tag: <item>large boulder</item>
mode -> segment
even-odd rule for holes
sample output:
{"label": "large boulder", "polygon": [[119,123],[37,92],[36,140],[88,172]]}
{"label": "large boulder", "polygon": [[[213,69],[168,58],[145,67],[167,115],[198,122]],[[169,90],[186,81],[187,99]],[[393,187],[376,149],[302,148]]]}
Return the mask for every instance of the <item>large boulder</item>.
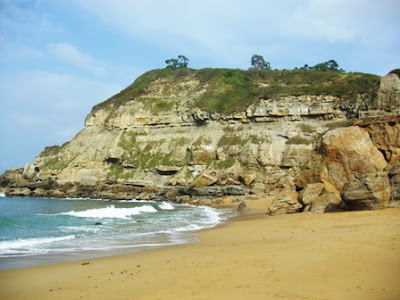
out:
{"label": "large boulder", "polygon": [[391,189],[388,174],[385,172],[380,172],[376,173],[366,174],[358,178],[354,178],[350,180],[345,184],[341,193],[341,197],[350,209],[357,210],[370,210],[388,207],[391,196]]}
{"label": "large boulder", "polygon": [[254,194],[261,194],[265,193],[266,187],[267,186],[263,183],[258,182],[254,184],[251,190],[251,193]]}
{"label": "large boulder", "polygon": [[283,153],[285,149],[285,145],[286,139],[282,138],[275,138],[274,140],[266,142],[262,142],[262,143],[258,145],[257,154],[257,160],[260,165],[266,167],[264,166],[271,165],[277,165],[281,164],[282,158]]}
{"label": "large boulder", "polygon": [[191,184],[191,186],[196,187],[204,187],[212,185],[216,183],[218,179],[215,172],[210,172],[207,170],[205,170],[195,178]]}
{"label": "large boulder", "polygon": [[333,130],[326,133],[323,138],[318,151],[323,154],[323,161],[321,171],[320,169],[322,181],[328,181],[340,192],[348,180],[354,176],[358,177],[365,174],[380,172],[386,167],[387,163],[382,153],[375,147],[366,131],[359,127],[348,127]]}
{"label": "large boulder", "polygon": [[341,198],[339,197],[334,193],[324,193],[324,194],[320,196],[313,200],[313,201],[310,205],[309,211],[313,213],[322,213],[334,211],[339,209],[341,201]]}
{"label": "large boulder", "polygon": [[376,109],[387,110],[387,111],[391,110],[393,111],[398,109],[400,102],[400,79],[398,75],[394,74],[389,74],[382,77],[380,81],[380,87],[379,87],[375,103],[373,103],[373,108]]}
{"label": "large boulder", "polygon": [[386,159],[392,166],[400,161],[400,124],[378,123],[366,128],[370,136],[373,143],[381,152],[385,154]]}
{"label": "large boulder", "polygon": [[310,155],[313,149],[313,145],[309,144],[310,145],[302,144],[288,144],[290,145],[286,145],[282,160],[280,164],[281,167],[291,167],[296,166],[305,165],[310,157]]}
{"label": "large boulder", "polygon": [[310,204],[317,198],[321,195],[324,190],[324,184],[322,183],[315,183],[313,184],[308,184],[306,188],[303,189],[300,193],[299,198],[300,202],[304,205],[308,205]]}
{"label": "large boulder", "polygon": [[299,195],[297,192],[289,190],[284,190],[284,191],[277,195],[273,200],[271,204],[268,209],[268,213],[271,215],[275,215],[293,213],[299,212],[300,210],[303,206],[298,200]]}
{"label": "large boulder", "polygon": [[10,194],[14,196],[27,196],[25,197],[31,196],[31,190],[29,188],[23,187],[19,187],[17,188],[16,188],[10,191]]}
{"label": "large boulder", "polygon": [[321,176],[321,172],[323,164],[323,158],[319,153],[315,152],[313,152],[310,157],[309,161],[307,165],[307,169],[303,170],[300,174],[297,175],[295,179],[295,183],[296,187],[300,189],[304,189],[308,184],[317,183],[321,183],[322,181]]}
{"label": "large boulder", "polygon": [[39,171],[39,168],[32,164],[28,163],[27,163],[24,168],[23,173],[24,177],[28,179],[29,180],[33,180],[36,176]]}

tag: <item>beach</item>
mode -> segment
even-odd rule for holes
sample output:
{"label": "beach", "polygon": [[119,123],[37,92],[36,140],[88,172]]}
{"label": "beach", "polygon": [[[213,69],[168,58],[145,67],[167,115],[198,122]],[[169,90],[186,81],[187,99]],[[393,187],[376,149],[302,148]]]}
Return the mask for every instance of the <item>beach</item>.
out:
{"label": "beach", "polygon": [[271,216],[265,214],[270,198],[246,201],[247,207],[244,213],[212,229],[198,232],[199,242],[153,249],[131,254],[19,269],[0,271],[0,299],[400,299],[400,208],[371,211],[360,211],[319,214],[305,213]]}

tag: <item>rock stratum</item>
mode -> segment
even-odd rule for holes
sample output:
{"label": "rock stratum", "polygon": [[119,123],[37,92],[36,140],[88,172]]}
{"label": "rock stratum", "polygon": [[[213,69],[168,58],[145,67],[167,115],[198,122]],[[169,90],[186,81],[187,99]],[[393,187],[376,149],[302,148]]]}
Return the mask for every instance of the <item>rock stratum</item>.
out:
{"label": "rock stratum", "polygon": [[[206,203],[225,195],[278,194],[269,210],[270,214],[288,213],[302,211],[323,212],[338,209],[372,209],[399,205],[400,127],[395,117],[399,116],[400,93],[400,80],[397,74],[390,74],[381,78],[374,75],[356,73],[324,72],[311,70],[281,71],[248,71],[221,69],[183,70],[162,69],[145,73],[123,91],[94,107],[86,119],[84,128],[70,141],[61,146],[46,147],[26,168],[10,169],[0,176],[0,188],[8,196],[82,197],[110,199],[150,199],[197,203]],[[361,119],[358,126],[352,126],[355,118]]]}

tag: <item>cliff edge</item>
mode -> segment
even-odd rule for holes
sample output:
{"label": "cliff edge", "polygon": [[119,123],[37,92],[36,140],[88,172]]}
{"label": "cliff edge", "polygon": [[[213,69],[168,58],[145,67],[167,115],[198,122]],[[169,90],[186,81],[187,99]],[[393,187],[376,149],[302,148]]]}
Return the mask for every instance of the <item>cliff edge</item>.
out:
{"label": "cliff edge", "polygon": [[[313,70],[299,70],[289,71],[210,69],[195,70],[189,69],[163,69],[146,72],[124,90],[94,107],[86,119],[84,128],[70,141],[61,146],[46,147],[36,158],[33,164],[29,164],[23,169],[11,169],[0,176],[0,188],[8,195],[105,198],[110,199],[166,199],[178,202],[197,202],[225,195],[272,193],[285,189],[298,190],[306,186],[297,184],[295,179],[304,172],[310,173],[310,157],[315,157],[315,149],[321,152],[333,129],[353,125],[353,119],[370,115],[398,116],[400,99],[400,79],[395,73],[381,78],[374,75],[355,73],[325,72]],[[398,160],[398,138],[392,134],[391,139],[397,139],[384,149],[377,150],[383,159],[371,158],[372,152],[366,149],[363,154],[377,162],[382,160],[382,165],[377,172],[384,169],[384,163],[394,165]],[[361,130],[377,140],[390,131],[398,131],[398,124],[387,124],[387,128],[378,133],[373,129],[355,127],[343,128],[343,135],[349,135],[349,140],[339,142],[347,146],[354,143],[352,137],[356,130]],[[322,176],[315,171],[309,178]]]}

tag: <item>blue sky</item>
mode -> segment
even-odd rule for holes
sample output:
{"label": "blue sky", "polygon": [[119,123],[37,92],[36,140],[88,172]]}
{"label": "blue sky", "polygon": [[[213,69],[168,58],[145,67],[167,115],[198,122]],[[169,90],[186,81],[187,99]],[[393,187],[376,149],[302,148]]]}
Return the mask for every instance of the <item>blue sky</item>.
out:
{"label": "blue sky", "polygon": [[345,71],[356,71],[384,75],[392,69],[400,67],[400,1],[396,0],[272,0],[112,0],[0,0],[0,172],[13,167],[22,167],[33,159],[45,146],[61,144],[69,140],[83,128],[84,119],[94,105],[105,100],[125,87],[146,70],[165,67],[165,60],[183,54],[190,59],[189,66],[193,68],[222,67],[248,69],[252,54],[259,54],[271,63],[272,68],[293,68],[335,59]]}

